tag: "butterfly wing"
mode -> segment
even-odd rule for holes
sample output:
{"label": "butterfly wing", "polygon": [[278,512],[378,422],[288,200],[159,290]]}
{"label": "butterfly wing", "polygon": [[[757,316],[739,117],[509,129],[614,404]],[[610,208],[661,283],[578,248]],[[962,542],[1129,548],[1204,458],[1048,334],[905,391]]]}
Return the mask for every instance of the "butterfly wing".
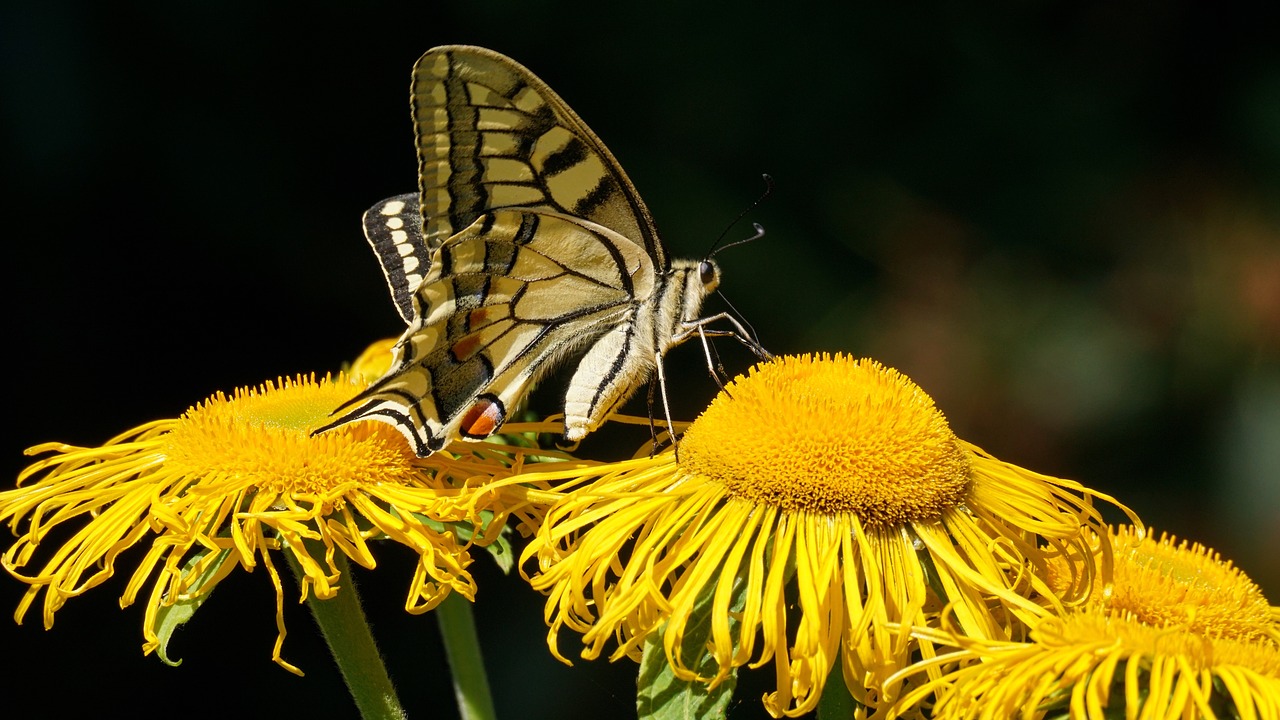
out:
{"label": "butterfly wing", "polygon": [[396,196],[379,202],[367,211],[362,218],[364,233],[381,265],[398,312],[407,324],[414,322],[413,294],[430,268],[435,249],[428,246],[422,234],[422,223],[417,193]]}
{"label": "butterfly wing", "polygon": [[413,322],[411,297],[440,245],[485,213],[500,208],[528,208],[579,217],[639,241],[658,271],[669,265],[648,210],[611,152],[554,91],[520,64],[488,49],[468,46],[442,46],[426,52],[415,65],[410,89],[419,165],[419,193],[394,196],[375,205],[364,216],[364,233],[380,261],[399,314],[409,323]]}
{"label": "butterfly wing", "polygon": [[345,413],[331,426],[366,418],[393,423],[410,439],[419,455],[430,454],[455,438],[478,439],[493,434],[533,382],[566,355],[628,321],[636,309],[635,295],[645,296],[653,291],[654,274],[651,260],[639,245],[601,226],[568,216],[526,210],[504,210],[486,215],[448,240],[440,249],[431,270],[413,297],[415,321],[397,346],[392,371],[340,410]]}
{"label": "butterfly wing", "polygon": [[503,208],[528,208],[582,218],[639,243],[660,273],[669,264],[648,210],[611,152],[554,91],[521,65],[491,50],[467,46],[443,46],[428,51],[416,62],[411,83],[411,100],[416,133],[423,235],[426,245],[434,249],[488,211]]}

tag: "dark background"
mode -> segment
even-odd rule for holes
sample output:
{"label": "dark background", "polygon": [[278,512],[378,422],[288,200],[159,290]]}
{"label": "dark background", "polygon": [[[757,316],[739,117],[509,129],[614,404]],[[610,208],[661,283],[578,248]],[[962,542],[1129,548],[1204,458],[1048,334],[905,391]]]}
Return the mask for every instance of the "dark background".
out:
{"label": "dark background", "polygon": [[[503,51],[538,73],[586,119],[620,159],[657,218],[673,254],[698,257],[760,190],[761,171],[777,178],[775,195],[753,214],[768,238],[721,255],[725,291],[774,352],[842,351],[874,357],[909,374],[936,398],[960,435],[1023,467],[1078,480],[1123,499],[1152,526],[1216,546],[1280,600],[1280,205],[1280,47],[1276,12],[1173,0],[1159,3],[944,3],[851,10],[774,3],[598,5],[550,2],[313,4],[289,9],[247,3],[44,4],[0,15],[0,103],[12,422],[6,434],[9,478],[24,465],[21,449],[49,439],[89,445],[150,419],[174,416],[210,393],[298,372],[326,371],[401,328],[358,222],[373,201],[416,188],[406,89],[413,60],[433,44],[470,42]],[[43,701],[54,718],[131,708],[143,715],[349,716],[355,713],[304,609],[290,604],[285,655],[309,673],[299,680],[270,664],[273,604],[265,572],[235,573],[175,641],[179,670],[140,655],[142,608],[118,609],[128,559],[115,579],[66,605],[47,634],[34,613],[23,627],[0,623],[8,663],[0,687],[11,702]],[[501,717],[587,717],[633,713],[629,663],[561,667],[545,652],[540,598],[480,560],[478,612]],[[412,717],[451,717],[454,711],[432,618],[400,611],[412,561],[389,547],[378,573],[362,576],[375,626]],[[680,416],[690,417],[714,395],[695,348],[672,354]],[[736,717],[756,717],[771,668],[740,699]],[[23,586],[0,576],[0,608],[14,607]],[[725,345],[728,368],[743,371],[750,358]]]}

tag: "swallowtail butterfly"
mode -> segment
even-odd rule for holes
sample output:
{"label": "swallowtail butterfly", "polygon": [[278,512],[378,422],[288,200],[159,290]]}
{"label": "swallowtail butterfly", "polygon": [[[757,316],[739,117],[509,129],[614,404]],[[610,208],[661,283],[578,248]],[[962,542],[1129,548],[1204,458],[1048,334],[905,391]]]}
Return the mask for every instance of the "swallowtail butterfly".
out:
{"label": "swallowtail butterfly", "polygon": [[566,439],[581,439],[648,380],[666,351],[721,316],[701,318],[702,301],[720,282],[719,268],[710,260],[671,260],[662,244],[648,210],[611,152],[556,93],[525,68],[499,53],[478,47],[443,46],[424,53],[412,73],[411,101],[419,166],[419,192],[383,200],[364,214],[364,230],[382,265],[396,305],[408,328],[396,347],[391,371],[334,413],[339,416],[324,429],[369,418],[396,425],[420,455],[428,455],[456,439],[481,439],[499,430],[511,409],[538,378],[572,354],[582,353],[564,399]]}

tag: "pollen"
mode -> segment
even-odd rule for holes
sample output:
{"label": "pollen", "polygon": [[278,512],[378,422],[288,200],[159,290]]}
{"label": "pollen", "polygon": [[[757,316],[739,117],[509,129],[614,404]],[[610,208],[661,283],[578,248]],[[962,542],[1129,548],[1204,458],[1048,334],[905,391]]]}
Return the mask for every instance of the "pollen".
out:
{"label": "pollen", "polygon": [[357,393],[362,386],[341,380],[316,382],[314,378],[301,377],[237,390],[231,397],[219,393],[186,412],[166,437],[164,451],[169,469],[201,477],[208,481],[221,480],[254,486],[261,490],[289,494],[323,494],[346,485],[363,486],[404,475],[411,467],[411,453],[398,432],[387,424],[371,422],[354,423],[314,436],[311,431],[327,422],[333,409]]}
{"label": "pollen", "polygon": [[785,357],[755,366],[748,375],[736,377],[691,426],[679,445],[680,470],[721,483],[731,497],[788,511],[808,511],[822,514],[853,513],[866,525],[882,527],[938,518],[943,511],[963,503],[971,484],[971,460],[931,398],[905,375],[871,360],[827,355]]}

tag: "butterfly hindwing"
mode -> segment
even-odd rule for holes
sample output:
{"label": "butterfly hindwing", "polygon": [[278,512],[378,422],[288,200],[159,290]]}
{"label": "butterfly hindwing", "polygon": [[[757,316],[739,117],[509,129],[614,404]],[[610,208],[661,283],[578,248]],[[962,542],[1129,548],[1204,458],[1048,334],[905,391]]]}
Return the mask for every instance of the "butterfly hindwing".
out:
{"label": "butterfly hindwing", "polygon": [[413,321],[412,296],[431,266],[434,249],[428,246],[422,234],[422,223],[417,193],[397,195],[382,201],[367,210],[362,219],[365,235],[380,263],[399,314],[408,324]]}
{"label": "butterfly hindwing", "polygon": [[343,421],[371,417],[396,422],[421,452],[433,452],[453,437],[485,437],[505,419],[505,414],[557,360],[626,321],[635,311],[635,292],[651,293],[655,276],[651,261],[638,245],[602,227],[569,216],[508,209],[484,216],[441,246],[431,270],[414,297],[414,322],[396,348],[396,360],[389,374],[356,399]]}

